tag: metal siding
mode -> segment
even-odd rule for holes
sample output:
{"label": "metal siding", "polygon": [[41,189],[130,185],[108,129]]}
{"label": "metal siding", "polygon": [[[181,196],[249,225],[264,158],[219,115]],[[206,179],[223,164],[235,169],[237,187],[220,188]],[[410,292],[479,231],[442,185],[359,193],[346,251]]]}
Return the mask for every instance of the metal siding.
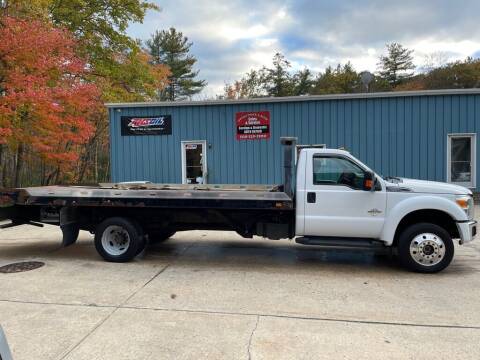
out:
{"label": "metal siding", "polygon": [[[280,136],[296,136],[301,144],[323,144],[335,148],[342,145],[381,174],[412,177],[442,181],[446,181],[447,133],[474,133],[479,128],[480,114],[480,94],[441,94],[437,95],[375,98],[348,98],[311,101],[236,103],[229,104],[178,106],[109,108],[111,145],[111,181],[149,180],[155,182],[181,182],[181,140],[207,140],[206,150],[210,183],[280,183],[282,179],[282,154],[279,140]],[[172,114],[172,136],[121,136],[120,117],[129,115],[142,116]],[[237,141],[235,137],[235,113],[239,111],[257,111],[270,110],[271,120],[271,138],[267,140],[251,140]],[[479,159],[477,155],[477,180]]]}
{"label": "metal siding", "polygon": [[363,134],[362,129],[366,120],[367,116],[366,102],[359,100],[355,100],[357,101],[352,102],[349,111],[349,126],[351,127],[350,142],[347,149],[353,153],[365,155],[366,153],[365,148],[363,148],[362,137]]}
{"label": "metal siding", "polygon": [[[443,108],[444,96],[440,96],[433,99],[435,100],[434,119],[436,128],[435,129],[435,178],[440,179],[444,178],[445,170],[444,161],[441,160],[446,159],[446,149],[445,145],[446,141],[446,136],[445,132],[443,112],[440,110]],[[438,156],[442,154],[445,154],[445,156]]]}
{"label": "metal siding", "polygon": [[405,135],[405,98],[397,98],[396,101],[397,119],[396,123],[397,127],[397,133],[395,137],[396,141],[396,146],[397,162],[396,173],[401,173],[405,174],[405,145],[404,141]]}
{"label": "metal siding", "polygon": [[429,125],[429,154],[430,158],[429,165],[429,178],[438,178],[437,172],[441,166],[438,161],[437,153],[440,141],[439,136],[439,131],[441,131],[441,125],[439,122],[442,118],[437,117],[436,110],[436,106],[438,99],[435,97],[429,99],[429,107],[428,111]]}
{"label": "metal siding", "polygon": [[404,175],[407,177],[412,177],[413,171],[412,166],[412,157],[414,153],[413,146],[413,140],[412,142],[413,134],[413,124],[412,113],[413,103],[411,98],[407,98],[405,101],[404,115],[405,119],[404,128],[404,140],[403,138],[405,151],[404,158]]}
{"label": "metal siding", "polygon": [[387,104],[388,112],[388,118],[383,120],[386,120],[388,135],[387,137],[388,141],[387,147],[388,145],[388,170],[387,174],[396,174],[396,166],[398,155],[396,152],[397,151],[396,144],[396,125],[397,121],[396,116],[396,99],[389,99]]}

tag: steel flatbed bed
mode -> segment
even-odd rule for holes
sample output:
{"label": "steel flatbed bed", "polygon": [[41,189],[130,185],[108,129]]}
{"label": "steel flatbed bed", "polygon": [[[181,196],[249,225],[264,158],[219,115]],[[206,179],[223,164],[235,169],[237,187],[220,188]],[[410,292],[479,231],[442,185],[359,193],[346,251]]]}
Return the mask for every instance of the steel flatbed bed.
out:
{"label": "steel flatbed bed", "polygon": [[[94,232],[95,228],[103,219],[115,216],[133,218],[148,233],[158,232],[160,228],[180,230],[204,229],[233,230],[248,238],[255,234],[272,237],[285,237],[293,233],[294,202],[292,198],[282,191],[282,186],[270,185],[194,185],[160,184],[119,183],[117,184],[100,184],[96,186],[50,186],[0,190],[0,220],[9,218],[12,222],[1,226],[6,227],[24,224],[38,225],[44,223],[59,225],[65,230],[72,224],[81,229]],[[274,223],[278,224],[272,233]],[[278,233],[280,227],[282,234]]]}
{"label": "steel flatbed bed", "polygon": [[102,184],[97,187],[67,186],[55,186],[33,187],[9,190],[5,189],[1,193],[5,199],[0,204],[5,208],[9,205],[28,206],[102,206],[109,207],[122,206],[126,207],[199,208],[274,209],[280,208],[284,209],[293,208],[293,200],[277,186],[248,185],[244,186],[236,185],[203,185],[199,186],[189,185],[185,186],[160,184],[132,185],[122,183],[120,184]]}

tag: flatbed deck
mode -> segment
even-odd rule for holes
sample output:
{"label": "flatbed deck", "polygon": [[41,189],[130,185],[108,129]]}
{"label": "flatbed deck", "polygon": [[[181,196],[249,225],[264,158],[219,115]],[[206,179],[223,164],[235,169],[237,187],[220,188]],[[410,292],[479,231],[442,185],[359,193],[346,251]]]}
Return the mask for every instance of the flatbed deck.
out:
{"label": "flatbed deck", "polygon": [[111,217],[126,217],[135,219],[147,232],[160,228],[173,228],[177,230],[200,229],[230,229],[249,237],[253,234],[267,234],[263,224],[259,229],[257,223],[266,224],[276,223],[285,225],[282,228],[283,233],[289,235],[293,232],[294,200],[283,191],[282,186],[270,185],[193,185],[121,183],[117,184],[101,184],[97,186],[49,186],[12,189],[0,189],[0,220],[11,219],[11,225],[47,223],[63,226],[75,222],[81,229],[92,231],[103,219]]}
{"label": "flatbed deck", "polygon": [[293,208],[293,200],[277,186],[249,185],[185,185],[153,184],[103,184],[95,187],[89,186],[55,186],[31,187],[0,191],[5,200],[0,200],[0,205],[7,206],[7,201],[10,201],[10,205],[75,206],[99,206],[154,207],[237,208]]}

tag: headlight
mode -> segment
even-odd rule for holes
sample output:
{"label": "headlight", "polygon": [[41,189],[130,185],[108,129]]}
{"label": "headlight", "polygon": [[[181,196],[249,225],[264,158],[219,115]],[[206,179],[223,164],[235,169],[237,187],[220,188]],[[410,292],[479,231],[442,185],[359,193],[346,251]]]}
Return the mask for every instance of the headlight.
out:
{"label": "headlight", "polygon": [[474,215],[474,206],[473,197],[471,196],[461,196],[456,198],[456,203],[464,210],[466,214],[469,219],[473,219]]}

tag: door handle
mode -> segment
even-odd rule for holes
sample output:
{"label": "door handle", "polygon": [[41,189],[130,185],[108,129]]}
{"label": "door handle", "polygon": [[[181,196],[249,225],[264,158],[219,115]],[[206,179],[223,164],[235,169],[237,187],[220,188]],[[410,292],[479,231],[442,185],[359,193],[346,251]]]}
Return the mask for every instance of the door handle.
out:
{"label": "door handle", "polygon": [[315,203],[316,201],[316,193],[314,192],[308,192],[307,195],[307,202],[310,203]]}

